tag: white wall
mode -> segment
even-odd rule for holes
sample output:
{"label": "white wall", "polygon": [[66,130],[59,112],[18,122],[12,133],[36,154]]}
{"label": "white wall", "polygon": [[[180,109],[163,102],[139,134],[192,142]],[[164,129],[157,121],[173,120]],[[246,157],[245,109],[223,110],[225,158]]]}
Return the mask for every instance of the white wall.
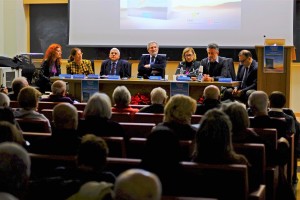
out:
{"label": "white wall", "polygon": [[16,55],[27,51],[27,30],[26,25],[25,14],[23,4],[23,0],[0,0],[0,56],[14,57]]}

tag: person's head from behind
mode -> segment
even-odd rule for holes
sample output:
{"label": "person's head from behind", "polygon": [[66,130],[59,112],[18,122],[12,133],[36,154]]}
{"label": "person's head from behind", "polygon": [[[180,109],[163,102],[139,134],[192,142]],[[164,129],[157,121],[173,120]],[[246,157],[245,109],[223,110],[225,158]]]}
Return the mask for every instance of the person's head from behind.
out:
{"label": "person's head from behind", "polygon": [[150,41],[147,45],[147,51],[149,52],[150,56],[155,56],[157,55],[159,50],[159,46],[157,42],[154,41]]}
{"label": "person's head from behind", "polygon": [[0,106],[3,107],[9,107],[10,105],[10,101],[9,97],[5,94],[0,92]]}
{"label": "person's head from behind", "polygon": [[66,92],[66,82],[65,82],[61,80],[58,80],[54,82],[51,86],[51,90],[53,95],[61,96],[65,96]]}
{"label": "person's head from behind", "polygon": [[23,147],[18,144],[10,142],[5,142],[0,144],[0,191],[8,193],[22,200],[22,198],[27,188],[28,183],[30,175],[30,169],[31,165],[30,158],[27,151]]}
{"label": "person's head from behind", "polygon": [[191,62],[195,61],[197,58],[195,51],[192,47],[187,47],[183,50],[182,55],[182,61]]}
{"label": "person's head from behind", "polygon": [[205,88],[203,94],[204,98],[207,99],[212,99],[219,100],[220,98],[220,91],[218,87],[214,85],[210,85],[206,87]]}
{"label": "person's head from behind", "polygon": [[162,187],[159,178],[154,174],[145,170],[139,169],[129,169],[120,174],[117,178],[115,183],[114,192],[114,199],[117,200],[159,200],[161,199]]}
{"label": "person's head from behind", "polygon": [[210,43],[210,45],[209,43],[207,47],[206,51],[207,49],[208,58],[209,62],[215,62],[217,60],[219,53],[219,46],[215,43]]}
{"label": "person's head from behind", "polygon": [[84,117],[87,118],[92,117],[96,117],[110,119],[112,114],[111,109],[111,101],[108,95],[104,94],[106,93],[102,93],[96,92],[98,93],[95,93],[90,97],[84,110]]}
{"label": "person's head from behind", "polygon": [[269,99],[267,94],[263,91],[255,91],[249,96],[248,100],[248,104],[250,108],[254,115],[254,116],[261,115],[267,115],[267,111],[269,103]]}
{"label": "person's head from behind", "polygon": [[222,106],[222,110],[228,115],[231,121],[232,125],[232,131],[233,135],[237,134],[243,131],[249,127],[250,125],[249,116],[248,116],[245,104],[244,104],[237,102],[233,102],[231,103],[225,104]]}
{"label": "person's head from behind", "polygon": [[72,48],[70,52],[69,61],[74,61],[76,63],[80,63],[82,60],[82,56],[83,54],[80,48]]}
{"label": "person's head from behind", "polygon": [[0,121],[0,128],[1,132],[0,137],[0,143],[5,142],[14,142],[19,144],[22,145],[24,144],[24,139],[22,133],[16,126],[16,125],[11,123],[7,121]]}
{"label": "person's head from behind", "polygon": [[196,100],[192,99],[191,97],[179,94],[172,96],[168,102],[167,103],[164,109],[164,122],[173,122],[183,124],[190,124],[192,115],[195,113],[197,104],[196,105]]}
{"label": "person's head from behind", "polygon": [[150,171],[155,170],[159,170],[163,168],[168,168],[166,169],[171,170],[179,164],[180,160],[180,145],[178,136],[169,128],[164,126],[154,128],[148,136],[146,142],[143,160],[142,161],[143,165]]}
{"label": "person's head from behind", "polygon": [[115,48],[112,48],[110,51],[109,56],[110,60],[114,62],[120,59],[120,53],[119,49]]}
{"label": "person's head from behind", "polygon": [[197,132],[196,137],[196,143],[195,154],[197,161],[212,162],[220,162],[224,160],[224,156],[228,155],[232,149],[232,145],[231,136],[232,125],[228,116],[223,112],[217,109],[211,109],[205,113],[200,122],[200,126]]}
{"label": "person's head from behind", "polygon": [[270,107],[273,108],[282,108],[284,107],[286,102],[286,98],[284,94],[285,93],[283,93],[279,91],[274,91],[269,95]]}
{"label": "person's head from behind", "polygon": [[26,110],[36,110],[36,109],[38,106],[39,99],[41,95],[41,93],[36,89],[30,86],[29,86],[21,89],[18,95],[18,102],[21,108],[25,109]]}
{"label": "person's head from behind", "polygon": [[0,107],[0,121],[5,121],[9,122],[13,124],[15,124],[15,118],[13,112],[13,110],[9,107]]}
{"label": "person's head from behind", "polygon": [[81,143],[78,150],[77,159],[77,164],[79,168],[90,170],[98,171],[102,171],[106,164],[107,158],[109,151],[108,147],[105,141],[100,137],[98,137],[92,134],[87,134],[82,137]]}
{"label": "person's head from behind", "polygon": [[158,88],[154,88],[151,92],[150,95],[151,99],[151,103],[154,104],[165,104],[166,101],[168,97],[165,89],[164,89],[160,87],[156,87]]}
{"label": "person's head from behind", "polygon": [[124,108],[128,107],[131,101],[131,95],[129,91],[126,86],[117,86],[114,90],[112,96],[114,102],[116,107],[123,108]]}
{"label": "person's head from behind", "polygon": [[24,87],[27,87],[29,85],[27,80],[26,77],[17,77],[13,80],[12,85],[12,89],[14,93],[14,94],[18,95],[19,91]]}
{"label": "person's head from behind", "polygon": [[78,125],[78,116],[77,109],[74,105],[67,103],[58,103],[53,109],[53,114],[52,112],[53,117],[53,121],[56,129],[62,130],[60,129],[76,130]]}

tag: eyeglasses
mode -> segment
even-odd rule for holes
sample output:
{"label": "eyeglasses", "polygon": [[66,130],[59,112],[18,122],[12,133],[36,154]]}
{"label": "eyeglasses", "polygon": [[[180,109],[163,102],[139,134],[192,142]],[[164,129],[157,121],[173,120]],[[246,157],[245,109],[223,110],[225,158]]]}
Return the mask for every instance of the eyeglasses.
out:
{"label": "eyeglasses", "polygon": [[193,54],[186,54],[183,56],[188,57],[193,56]]}

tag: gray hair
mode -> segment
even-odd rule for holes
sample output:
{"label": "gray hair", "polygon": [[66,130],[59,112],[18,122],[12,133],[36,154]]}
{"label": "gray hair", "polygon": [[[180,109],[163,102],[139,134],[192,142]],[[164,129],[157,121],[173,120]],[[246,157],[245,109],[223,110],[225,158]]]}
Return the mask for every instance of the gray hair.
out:
{"label": "gray hair", "polygon": [[114,48],[111,49],[110,52],[114,50],[114,51],[118,51],[117,52],[120,56],[120,50],[119,49],[114,47]]}
{"label": "gray hair", "polygon": [[214,43],[210,43],[209,45],[208,43],[207,50],[210,49],[214,49],[218,51],[219,51],[219,47],[218,44]]}
{"label": "gray hair", "polygon": [[51,86],[51,88],[52,94],[57,95],[62,95],[66,90],[66,82],[65,82],[61,80],[58,80],[54,82]]}
{"label": "gray hair", "polygon": [[114,102],[117,106],[126,107],[128,106],[131,101],[131,95],[129,91],[126,86],[117,86],[114,90],[112,96]]}
{"label": "gray hair", "polygon": [[0,93],[0,106],[7,107],[11,106],[10,105],[10,101],[9,97],[5,94],[1,92]]}
{"label": "gray hair", "polygon": [[105,118],[110,119],[112,114],[111,111],[111,101],[109,97],[109,96],[104,93],[100,93],[99,92],[95,93],[90,97],[84,110],[84,115],[85,117],[92,116],[97,116],[101,118]]}
{"label": "gray hair", "polygon": [[249,96],[248,103],[249,107],[251,107],[251,109],[254,109],[259,112],[267,112],[268,105],[269,103],[269,99],[267,94],[263,91],[255,91]]}
{"label": "gray hair", "polygon": [[69,103],[58,103],[53,109],[53,118],[55,126],[60,129],[62,128],[71,129],[77,129],[78,123],[78,117],[77,108],[73,105]]}
{"label": "gray hair", "polygon": [[156,87],[158,88],[154,88],[151,92],[150,94],[151,98],[151,103],[154,104],[163,104],[168,97],[165,89],[164,89],[160,87]]}
{"label": "gray hair", "polygon": [[159,44],[155,41],[150,41],[149,43],[148,41],[147,47],[147,51],[150,47],[150,45],[154,43],[155,45],[156,43],[157,48],[159,48]]}

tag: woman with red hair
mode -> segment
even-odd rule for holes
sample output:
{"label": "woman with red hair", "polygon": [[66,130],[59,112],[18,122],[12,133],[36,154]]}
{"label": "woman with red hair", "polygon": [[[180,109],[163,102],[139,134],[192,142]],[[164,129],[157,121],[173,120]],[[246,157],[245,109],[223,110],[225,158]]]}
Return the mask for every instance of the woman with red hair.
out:
{"label": "woman with red hair", "polygon": [[39,88],[40,86],[40,91],[44,93],[46,91],[51,91],[51,86],[50,77],[54,76],[58,76],[61,72],[61,63],[62,49],[61,45],[53,43],[48,48],[45,53],[41,67],[38,80],[37,79],[36,84]]}

